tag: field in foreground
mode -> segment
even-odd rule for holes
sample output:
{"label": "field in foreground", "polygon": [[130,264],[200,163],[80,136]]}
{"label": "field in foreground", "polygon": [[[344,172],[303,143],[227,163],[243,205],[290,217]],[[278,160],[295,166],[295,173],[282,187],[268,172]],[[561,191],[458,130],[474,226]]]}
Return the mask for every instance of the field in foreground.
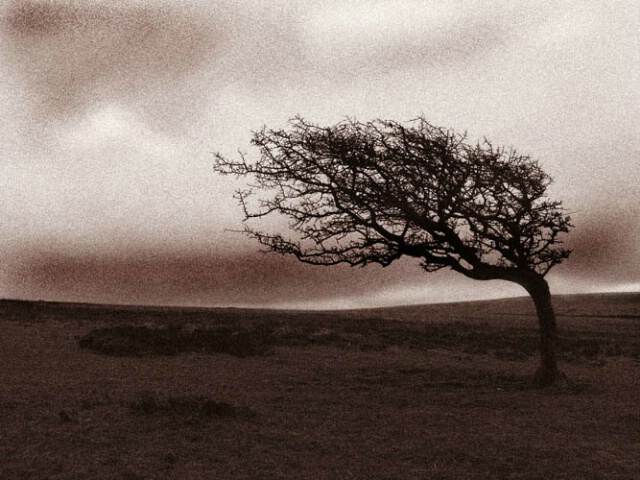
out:
{"label": "field in foreground", "polygon": [[[96,307],[0,301],[0,479],[9,479],[302,479],[630,479],[640,479],[640,294],[559,297],[556,301],[562,338],[561,367],[573,384],[563,390],[539,390],[531,387],[530,376],[536,368],[534,316],[527,299],[341,312],[283,312],[227,309],[215,310]],[[169,356],[127,349],[106,356],[78,345],[87,334],[118,325],[173,333],[223,329],[235,339],[248,332],[264,346],[242,355],[174,349]]]}

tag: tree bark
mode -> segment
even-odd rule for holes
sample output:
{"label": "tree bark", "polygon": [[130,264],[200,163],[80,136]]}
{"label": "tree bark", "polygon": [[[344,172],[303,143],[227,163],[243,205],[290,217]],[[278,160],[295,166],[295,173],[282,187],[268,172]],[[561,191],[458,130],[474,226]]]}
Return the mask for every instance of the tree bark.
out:
{"label": "tree bark", "polygon": [[524,286],[530,295],[535,306],[539,324],[540,346],[540,365],[535,375],[535,381],[539,386],[544,387],[550,386],[559,382],[566,380],[564,375],[559,370],[557,364],[557,334],[556,317],[552,304],[550,290],[547,281],[541,276],[536,276],[535,278],[527,282]]}

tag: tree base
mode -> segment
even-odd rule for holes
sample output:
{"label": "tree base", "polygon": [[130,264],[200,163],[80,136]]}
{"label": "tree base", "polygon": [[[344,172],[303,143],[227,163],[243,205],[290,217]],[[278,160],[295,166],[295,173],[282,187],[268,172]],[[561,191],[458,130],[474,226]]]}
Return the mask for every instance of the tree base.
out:
{"label": "tree base", "polygon": [[556,368],[551,368],[539,367],[534,376],[534,383],[540,388],[545,388],[554,387],[562,389],[570,387],[570,383],[565,374]]}

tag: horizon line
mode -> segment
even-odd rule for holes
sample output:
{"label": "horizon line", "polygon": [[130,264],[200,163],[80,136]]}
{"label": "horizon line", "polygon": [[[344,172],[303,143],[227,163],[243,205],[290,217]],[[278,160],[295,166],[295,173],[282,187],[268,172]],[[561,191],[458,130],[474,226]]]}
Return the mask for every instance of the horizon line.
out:
{"label": "horizon line", "polygon": [[[397,304],[385,306],[369,307],[327,308],[310,308],[266,306],[226,305],[207,306],[191,305],[167,304],[101,303],[86,301],[74,301],[16,298],[8,298],[0,297],[0,303],[15,303],[46,304],[52,306],[73,306],[91,308],[134,309],[141,309],[192,310],[196,311],[213,310],[234,310],[300,312],[306,312],[363,311],[435,306],[494,302],[530,298],[525,294],[494,298],[466,300],[441,301],[418,303]],[[640,295],[640,290],[636,291],[620,291],[564,293],[553,294],[551,298],[565,297],[615,295]]]}

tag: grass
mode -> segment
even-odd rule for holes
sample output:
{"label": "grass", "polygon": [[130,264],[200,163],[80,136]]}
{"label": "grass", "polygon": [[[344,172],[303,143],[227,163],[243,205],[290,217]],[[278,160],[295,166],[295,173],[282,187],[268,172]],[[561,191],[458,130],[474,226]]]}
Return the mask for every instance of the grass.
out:
{"label": "grass", "polygon": [[[37,304],[0,304],[0,479],[242,479],[246,478],[489,479],[640,479],[640,415],[637,404],[640,381],[640,363],[632,348],[640,340],[639,301],[630,298],[558,300],[563,340],[562,368],[576,388],[558,391],[533,389],[530,379],[536,365],[534,320],[519,304],[471,304],[459,308],[439,306],[396,310],[339,313],[126,309]],[[78,344],[89,334],[121,325],[143,338],[153,329],[170,344],[197,331],[244,331],[259,336],[270,349],[245,356],[182,347],[168,355],[149,352],[103,356]]]}

